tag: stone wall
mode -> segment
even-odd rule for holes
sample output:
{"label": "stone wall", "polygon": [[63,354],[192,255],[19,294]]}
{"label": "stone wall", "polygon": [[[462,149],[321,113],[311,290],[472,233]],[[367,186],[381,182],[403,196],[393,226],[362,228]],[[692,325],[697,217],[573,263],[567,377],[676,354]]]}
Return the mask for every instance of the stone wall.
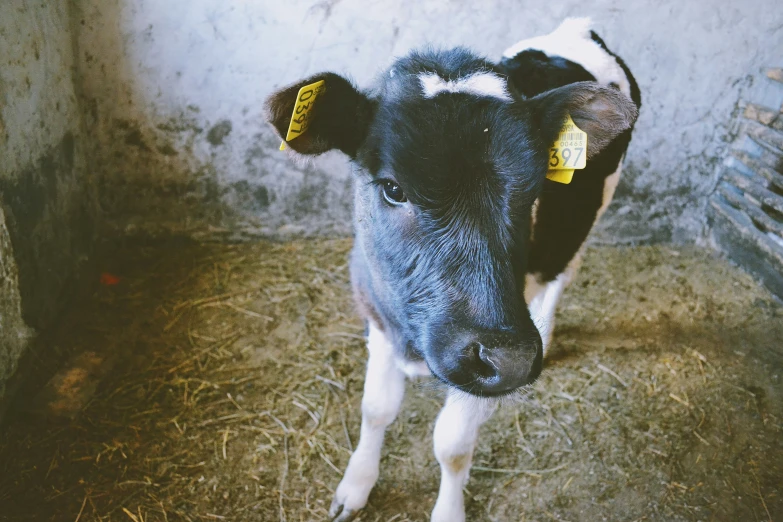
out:
{"label": "stone wall", "polygon": [[0,3],[0,398],[7,380],[15,370],[18,359],[28,344],[34,329],[46,328],[57,314],[78,265],[89,252],[93,238],[96,201],[92,174],[86,158],[80,105],[74,79],[74,36],[67,0],[40,2],[13,0]]}
{"label": "stone wall", "polygon": [[27,326],[22,318],[18,281],[18,273],[9,236],[2,210],[0,208],[0,399],[4,395],[6,383],[16,369],[18,360],[28,345],[32,337],[32,330]]}
{"label": "stone wall", "polygon": [[711,237],[717,247],[726,253],[729,257],[758,278],[778,297],[783,298],[783,68],[772,68],[759,78],[749,95],[741,116],[737,119],[738,135],[724,164],[717,189],[712,195],[710,201]]}

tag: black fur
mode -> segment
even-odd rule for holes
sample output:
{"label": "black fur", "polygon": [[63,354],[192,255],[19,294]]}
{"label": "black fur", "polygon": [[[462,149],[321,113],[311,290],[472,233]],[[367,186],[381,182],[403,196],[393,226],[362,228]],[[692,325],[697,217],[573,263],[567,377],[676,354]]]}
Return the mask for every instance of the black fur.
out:
{"label": "black fur", "polygon": [[630,95],[632,100],[639,109],[642,107],[641,92],[637,82],[636,81],[629,68],[622,58],[610,50],[608,48],[604,41],[598,34],[591,30],[591,39],[599,45],[605,52],[614,57],[628,79],[630,86]]}
{"label": "black fur", "polygon": [[[418,74],[435,71],[443,79],[455,79],[479,71],[494,71],[496,67],[462,49],[444,52],[412,54],[393,65],[394,76],[386,80],[375,117],[358,160],[367,170],[361,184],[391,178],[401,186],[410,200],[413,219],[377,197],[371,215],[387,222],[387,226],[375,227],[366,235],[359,224],[352,272],[363,292],[368,292],[385,324],[381,325],[413,357],[426,359],[436,377],[470,391],[478,391],[473,373],[459,366],[463,346],[475,332],[482,332],[485,342],[512,344],[531,363],[530,381],[540,373],[542,344],[523,302],[525,256],[529,226],[529,208],[538,193],[547,167],[547,150],[539,144],[552,140],[559,129],[559,119],[535,133],[529,111],[494,98],[458,93],[423,98]],[[370,268],[384,273],[383,281],[371,281]]]}
{"label": "black fur", "polygon": [[[572,182],[568,185],[546,180],[539,200],[530,253],[528,271],[537,275],[539,282],[544,283],[553,280],[564,271],[586,239],[595,221],[597,213],[603,202],[603,191],[605,179],[617,170],[630,142],[632,127],[617,136],[609,146],[588,162],[585,169],[575,172]],[[534,96],[551,89],[586,80],[595,80],[595,77],[578,64],[558,56],[548,57],[543,51],[527,49],[512,58],[504,58],[501,63],[517,89],[529,96]],[[630,85],[631,98],[637,108],[641,108],[641,97],[639,88],[627,65],[606,47],[605,43],[595,32],[591,31],[591,38],[616,60],[624,72]]]}
{"label": "black fur", "polygon": [[515,87],[527,97],[532,97],[552,89],[580,81],[595,81],[595,77],[587,71],[579,64],[558,56],[549,57],[543,51],[527,49],[510,58],[504,57],[501,61],[500,66],[508,76]]}
{"label": "black fur", "polygon": [[375,104],[354,87],[351,82],[334,73],[322,73],[310,77],[286,88],[267,101],[266,106],[267,118],[281,137],[286,137],[300,88],[324,79],[323,92],[319,94],[312,109],[310,126],[304,134],[292,140],[286,144],[295,151],[305,154],[319,154],[332,149],[338,149],[351,157],[355,156],[366,134],[368,124],[371,120]]}
{"label": "black fur", "polygon": [[[338,82],[341,100],[331,100],[336,106],[317,113],[308,131],[307,144],[289,143],[296,150],[314,155],[335,146],[355,158],[356,240],[351,261],[352,284],[360,312],[384,331],[385,335],[410,358],[424,359],[436,377],[465,391],[480,395],[501,395],[536,379],[542,368],[542,342],[524,301],[524,286],[531,249],[531,211],[534,200],[547,191],[548,150],[568,113],[583,118],[583,130],[610,137],[629,127],[636,116],[629,101],[615,91],[587,82],[551,90],[560,83],[569,83],[578,68],[567,64],[568,72],[537,75],[537,88],[527,85],[521,71],[509,87],[513,101],[461,92],[424,97],[419,74],[434,73],[447,82],[482,72],[501,74],[506,70],[459,48],[448,51],[415,52],[397,61],[368,94],[361,94],[346,81]],[[303,81],[274,95],[267,104],[278,133],[288,124],[282,118],[293,108],[292,93]],[[384,183],[396,182],[407,196],[407,202],[392,205],[383,196]],[[544,86],[551,86],[543,96],[527,99],[521,93],[533,93]],[[318,121],[325,118],[343,118],[343,122]]]}
{"label": "black fur", "polygon": [[616,171],[630,141],[631,130],[624,132],[595,158],[588,161],[585,169],[575,172],[572,182],[566,185],[545,179],[544,187],[539,199],[530,253],[528,271],[536,275],[541,283],[552,281],[565,270],[568,264],[574,257],[586,239],[595,222],[596,216],[603,202],[603,192],[605,179]]}

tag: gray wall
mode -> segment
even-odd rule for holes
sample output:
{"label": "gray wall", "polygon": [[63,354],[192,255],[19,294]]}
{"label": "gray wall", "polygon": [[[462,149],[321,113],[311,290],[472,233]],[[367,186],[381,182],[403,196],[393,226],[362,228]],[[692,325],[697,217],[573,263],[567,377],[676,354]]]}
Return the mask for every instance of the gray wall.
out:
{"label": "gray wall", "polygon": [[0,397],[6,381],[16,368],[17,359],[31,339],[32,328],[45,328],[57,314],[64,293],[81,259],[89,253],[94,233],[94,217],[96,202],[85,152],[78,93],[74,86],[74,40],[67,0],[47,1],[11,0],[0,2]]}
{"label": "gray wall", "polygon": [[518,39],[550,31],[566,16],[590,15],[610,46],[628,61],[642,88],[644,105],[615,203],[602,223],[598,239],[609,242],[692,241],[705,237],[705,196],[714,187],[717,162],[732,134],[727,123],[759,68],[781,64],[783,44],[782,16],[776,0],[751,0],[743,2],[648,0],[633,2],[618,0],[540,2],[536,1],[433,1],[301,0],[288,2],[199,0],[80,0],[79,64],[102,169],[102,203],[114,226],[122,230],[220,232],[219,227],[251,232],[349,232],[349,173],[345,160],[337,155],[322,157],[307,165],[295,164],[277,149],[278,143],[262,120],[262,101],[273,89],[323,69],[347,73],[363,86],[394,57],[427,43],[445,46],[464,44],[494,58]]}

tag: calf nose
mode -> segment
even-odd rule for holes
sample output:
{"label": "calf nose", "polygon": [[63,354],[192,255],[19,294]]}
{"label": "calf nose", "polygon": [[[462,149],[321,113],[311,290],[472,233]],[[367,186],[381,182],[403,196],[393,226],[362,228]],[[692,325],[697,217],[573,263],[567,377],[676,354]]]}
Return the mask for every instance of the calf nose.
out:
{"label": "calf nose", "polygon": [[507,335],[486,334],[473,337],[462,350],[456,372],[464,383],[461,388],[473,394],[488,395],[501,395],[533,382],[539,376],[542,366],[542,350],[540,338],[536,335],[534,339],[526,342],[517,337]]}

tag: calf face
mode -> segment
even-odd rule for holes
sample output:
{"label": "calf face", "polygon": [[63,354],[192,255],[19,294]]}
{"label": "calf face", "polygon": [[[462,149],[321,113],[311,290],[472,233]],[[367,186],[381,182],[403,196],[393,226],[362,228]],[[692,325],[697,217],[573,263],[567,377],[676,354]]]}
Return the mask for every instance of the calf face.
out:
{"label": "calf face", "polygon": [[498,397],[534,381],[542,369],[542,341],[523,298],[530,236],[532,204],[539,195],[549,165],[548,151],[568,115],[588,136],[588,160],[600,152],[616,136],[633,125],[637,107],[620,91],[591,82],[574,83],[527,99],[494,65],[461,48],[449,51],[413,53],[395,62],[368,92],[358,91],[349,81],[333,73],[318,74],[273,94],[267,102],[269,121],[285,137],[300,87],[323,79],[325,89],[310,112],[310,125],[305,134],[287,143],[289,147],[300,154],[317,154],[337,148],[354,159],[356,242],[351,264],[354,289],[361,310],[407,359],[423,359],[435,377],[469,394]]}

